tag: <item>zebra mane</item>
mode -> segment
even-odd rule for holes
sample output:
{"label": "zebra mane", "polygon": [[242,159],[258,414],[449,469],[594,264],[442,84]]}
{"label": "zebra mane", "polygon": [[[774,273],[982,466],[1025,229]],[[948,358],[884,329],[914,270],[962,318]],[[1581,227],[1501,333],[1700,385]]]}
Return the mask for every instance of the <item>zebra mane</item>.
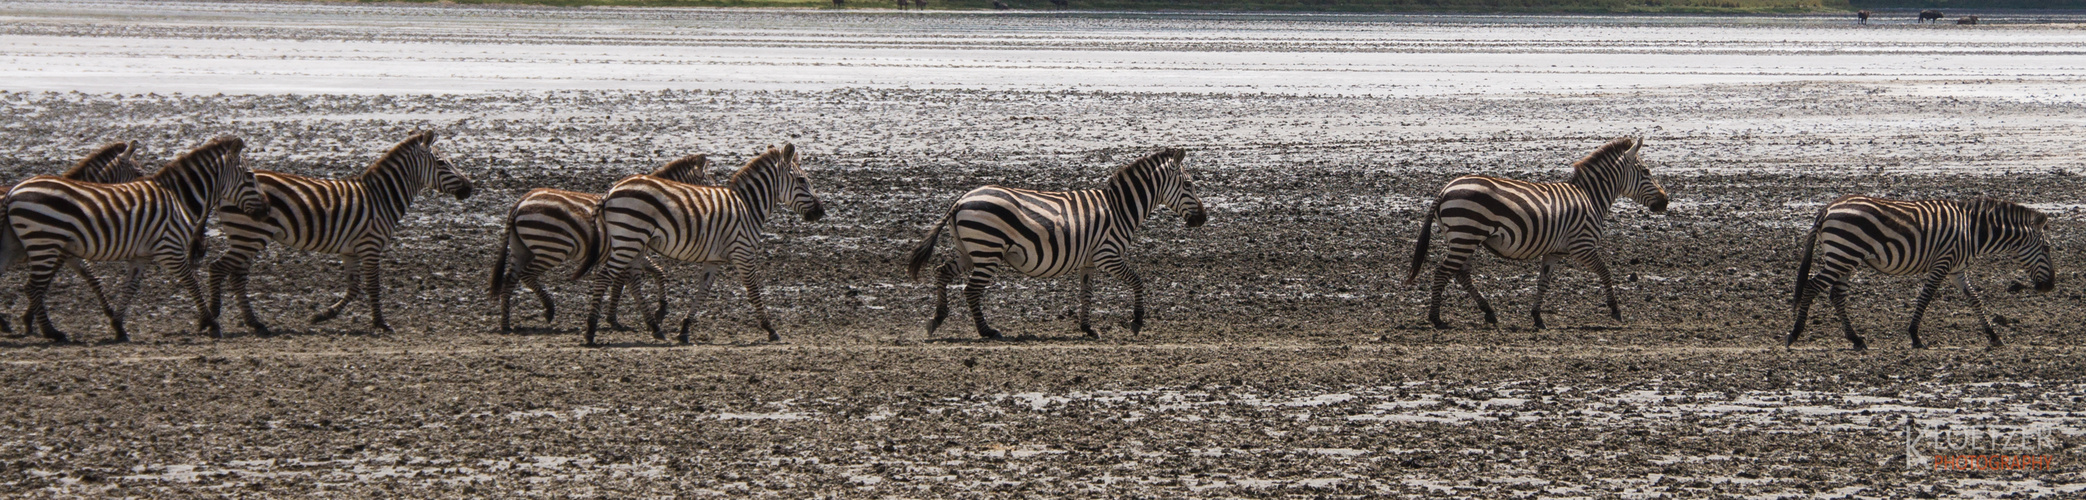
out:
{"label": "zebra mane", "polygon": [[1636,138],[1626,136],[1614,139],[1595,150],[1573,164],[1575,177],[1589,169],[1615,165],[1623,156],[1636,148],[1639,144]]}
{"label": "zebra mane", "polygon": [[653,176],[675,181],[691,184],[708,185],[714,183],[706,170],[710,163],[706,156],[701,154],[695,154],[682,157],[671,162],[648,174]]}
{"label": "zebra mane", "polygon": [[[137,142],[131,142],[113,142],[105,145],[93,153],[82,159],[60,176],[65,178],[98,182],[110,180],[117,177],[126,177],[132,179],[140,176],[129,156],[137,149]],[[119,166],[126,167],[122,175],[115,171]]]}
{"label": "zebra mane", "polygon": [[422,150],[431,147],[434,137],[434,131],[417,131],[404,140],[395,145],[363,171],[349,178],[349,180],[359,179],[373,174],[388,165],[401,161],[408,152],[412,151],[414,146],[419,146]]}
{"label": "zebra mane", "polygon": [[221,158],[228,153],[240,151],[244,145],[243,140],[235,136],[226,135],[215,138],[201,146],[180,155],[153,174],[150,178],[156,180],[162,180],[169,176],[178,175],[182,172],[196,167],[198,162],[206,158]]}
{"label": "zebra mane", "polygon": [[754,175],[758,171],[780,163],[789,155],[794,153],[793,145],[785,144],[784,148],[769,147],[767,151],[752,159],[731,174],[727,183],[733,186],[737,186]]}
{"label": "zebra mane", "polygon": [[1185,150],[1181,148],[1166,148],[1119,167],[1110,174],[1109,178],[1111,182],[1142,167],[1162,165],[1166,162],[1170,161],[1177,164],[1183,161],[1185,156]]}
{"label": "zebra mane", "polygon": [[2036,209],[2017,203],[2000,199],[1980,196],[1961,203],[1965,211],[1971,214],[1996,214],[2003,220],[2033,225],[2041,225],[2047,221],[2047,215]]}

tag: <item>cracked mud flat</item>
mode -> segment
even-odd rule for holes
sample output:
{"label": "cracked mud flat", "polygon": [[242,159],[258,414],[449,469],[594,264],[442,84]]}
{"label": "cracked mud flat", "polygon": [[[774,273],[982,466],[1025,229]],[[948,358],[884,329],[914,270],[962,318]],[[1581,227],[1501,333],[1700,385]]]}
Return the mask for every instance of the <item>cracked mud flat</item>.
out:
{"label": "cracked mud flat", "polygon": [[[0,492],[34,496],[214,495],[617,496],[1321,496],[1866,498],[2081,495],[2086,406],[2081,215],[2081,83],[2058,68],[2026,77],[2006,72],[2011,44],[1983,44],[1986,74],[1790,82],[1773,75],[1709,83],[1663,80],[1610,90],[1557,86],[1500,92],[1159,92],[1149,88],[898,88],[814,79],[792,90],[598,90],[335,94],[283,86],[257,95],[176,95],[136,80],[78,94],[23,87],[0,93],[0,173],[11,179],[55,171],[102,140],[139,138],[158,160],[221,132],[247,137],[253,166],[316,175],[349,173],[417,126],[440,129],[442,147],[480,183],[472,199],[421,198],[386,265],[392,336],[367,335],[362,307],[325,326],[300,320],[339,293],[337,259],[271,249],[255,268],[256,305],[281,334],[212,340],[190,337],[187,299],[156,278],[132,316],[138,340],[128,345],[48,346],[38,339],[0,337]],[[786,344],[757,343],[750,313],[731,286],[704,309],[697,346],[669,346],[639,332],[607,332],[608,348],[578,348],[578,285],[558,281],[561,318],[548,328],[518,296],[521,334],[493,334],[496,310],[481,291],[506,205],[532,186],[593,189],[681,154],[701,152],[734,164],[780,139],[798,143],[830,212],[820,223],[771,222],[766,287]],[[962,314],[930,339],[920,333],[932,292],[903,275],[901,256],[958,192],[986,182],[1054,189],[1094,186],[1108,169],[1161,144],[1187,147],[1212,223],[1189,231],[1169,212],[1155,215],[1133,255],[1152,292],[1150,329],[1128,333],[1125,291],[1097,279],[1101,340],[1076,337],[1071,280],[1004,279],[989,296],[998,327],[1039,340],[977,343]],[[1875,350],[1851,354],[1824,313],[1795,351],[1778,349],[1800,233],[1821,203],[1848,192],[1910,197],[1990,194],[2050,210],[2061,286],[2048,296],[2005,291],[2021,275],[1997,260],[1973,268],[2010,347],[1988,352],[1964,301],[1944,293],[1924,323],[1932,351],[1910,352],[1901,332],[1915,280],[1859,275],[1852,312]],[[1502,328],[1479,328],[1473,306],[1451,293],[1451,331],[1425,329],[1421,290],[1400,286],[1420,208],[1445,180],[1469,172],[1550,179],[1603,140],[1628,133],[1647,137],[1646,156],[1676,200],[1664,215],[1623,202],[1611,221],[1607,251],[1625,307],[1622,324],[1607,320],[1591,275],[1565,267],[1552,293],[1549,331],[1527,329],[1535,266],[1481,257],[1476,278],[1502,312]],[[1941,427],[2046,435],[2051,471],[1937,471],[1904,461],[1906,431]],[[66,32],[61,21],[23,15],[0,29],[92,45],[210,39],[177,19],[138,23],[172,31],[135,37]],[[87,340],[108,337],[75,278],[60,278],[61,326]],[[1816,26],[1748,28],[1719,27],[1768,38],[1778,28],[1828,39],[1900,36]],[[920,19],[859,15],[863,29],[906,40]],[[2053,28],[2035,52],[2078,57],[2076,34]],[[1663,23],[1596,18],[1587,25],[1648,37]],[[1200,21],[1108,19],[1075,34]],[[461,50],[492,41],[405,41],[391,49]],[[675,319],[686,310],[695,268],[676,268]],[[751,13],[739,22],[794,27],[801,13]],[[17,47],[12,72],[50,67]],[[314,7],[231,4],[265,14]],[[564,10],[490,10],[560,19]]]}

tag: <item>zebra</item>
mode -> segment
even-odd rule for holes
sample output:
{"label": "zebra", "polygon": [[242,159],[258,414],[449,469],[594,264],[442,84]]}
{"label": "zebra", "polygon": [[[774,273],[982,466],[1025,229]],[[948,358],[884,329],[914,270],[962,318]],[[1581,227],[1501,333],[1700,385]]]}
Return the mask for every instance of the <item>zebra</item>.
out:
{"label": "zebra", "polygon": [[463,201],[473,192],[473,184],[434,148],[435,132],[419,130],[396,145],[362,172],[343,179],[318,179],[266,170],[256,172],[257,183],[276,214],[267,218],[227,214],[221,220],[229,248],[210,266],[211,309],[221,310],[221,296],[227,285],[237,302],[244,324],[257,334],[269,331],[254,313],[246,285],[252,260],[272,239],[301,250],[343,255],[348,287],[341,299],[309,320],[315,324],[335,318],[348,303],[367,293],[374,330],[391,333],[381,308],[381,261],[404,213],[417,194],[430,185]]}
{"label": "zebra", "polygon": [[1445,288],[1453,277],[1480,308],[1488,325],[1497,325],[1496,313],[1471,281],[1469,260],[1481,245],[1499,257],[1514,260],[1541,259],[1531,316],[1534,328],[1543,329],[1542,307],[1553,265],[1567,258],[1599,276],[1612,320],[1622,320],[1610,273],[1598,251],[1604,222],[1616,198],[1629,197],[1654,212],[1664,212],[1670,198],[1640,159],[1641,140],[1624,136],[1608,142],[1574,164],[1574,175],[1562,183],[1533,182],[1477,175],[1459,177],[1444,186],[1422,223],[1406,284],[1412,284],[1425,264],[1435,219],[1442,221],[1446,254],[1435,271],[1429,292],[1428,320],[1436,330],[1450,327],[1440,316]]}
{"label": "zebra", "polygon": [[[1946,280],[1953,279],[1975,311],[1992,348],[2002,345],[1964,271],[1970,261],[1985,255],[2007,254],[2026,270],[2037,293],[2054,290],[2055,279],[2045,227],[2049,216],[2031,208],[2007,201],[1981,197],[1964,202],[1941,200],[1897,200],[1851,195],[1838,198],[1821,209],[1804,244],[1804,253],[1797,273],[1794,306],[1795,322],[1784,344],[1791,347],[1805,328],[1810,304],[1820,292],[1826,292],[1855,350],[1866,350],[1866,343],[1856,332],[1846,312],[1847,276],[1861,263],[1888,275],[1924,274],[1923,286],[1916,300],[1907,333],[1914,348],[1925,348],[1917,330],[1927,307]],[[1810,273],[1815,258],[1821,268],[1815,276]]]}
{"label": "zebra", "polygon": [[[58,177],[79,181],[108,184],[133,181],[143,176],[133,154],[139,149],[137,141],[107,143],[77,162]],[[99,281],[78,259],[68,258],[65,263],[83,278],[97,297],[105,297]],[[144,266],[137,261],[129,264],[129,283],[124,290],[135,290],[143,276]],[[113,308],[120,317],[133,297],[126,295],[119,298]],[[0,332],[13,332],[13,326],[0,314]],[[4,206],[6,198],[4,193],[0,193],[0,206]],[[111,304],[102,304],[107,308]]]}
{"label": "zebra", "polygon": [[[550,270],[581,254],[595,240],[597,207],[602,199],[601,195],[539,187],[525,194],[508,213],[502,246],[494,265],[488,289],[490,296],[501,305],[500,332],[511,331],[511,296],[519,284],[528,284],[544,307],[544,322],[552,322],[555,315],[555,303],[538,279]],[[646,175],[684,184],[709,185],[713,182],[706,172],[711,163],[706,156],[697,154],[677,159]],[[607,315],[612,329],[625,329],[618,321],[617,306],[624,287],[638,277],[633,272],[615,285],[610,292]],[[660,280],[659,309],[646,319],[655,334],[665,306],[665,282]],[[662,275],[658,267],[640,254],[641,268],[656,279]]]}
{"label": "zebra", "polygon": [[958,274],[968,273],[963,294],[980,337],[994,339],[1003,336],[983,318],[982,294],[1003,267],[1032,277],[1049,278],[1076,272],[1080,277],[1079,329],[1089,338],[1099,338],[1089,321],[1093,272],[1098,270],[1124,282],[1133,293],[1133,314],[1129,326],[1133,334],[1142,331],[1145,314],[1145,285],[1126,260],[1132,238],[1152,211],[1162,204],[1183,217],[1186,227],[1200,227],[1208,221],[1205,205],[1192,189],[1192,180],[1183,167],[1185,150],[1170,147],[1136,160],[1112,172],[1104,188],[1061,192],[1028,190],[989,185],[966,192],[911,252],[907,271],[915,278],[934,250],[944,227],[952,227],[950,259],[937,268],[935,278],[936,310],[926,329],[930,337],[948,316],[946,289]]}
{"label": "zebra", "polygon": [[[16,185],[8,194],[5,206],[7,229],[0,232],[0,270],[24,259],[30,276],[25,290],[31,302],[22,320],[32,334],[39,330],[53,342],[69,342],[68,337],[51,323],[46,306],[46,292],[58,267],[70,258],[98,261],[153,260],[190,293],[198,312],[198,332],[223,337],[198,276],[204,249],[202,241],[207,218],[228,202],[244,215],[264,218],[270,209],[256,189],[253,173],[245,167],[241,155],[243,140],[224,135],[184,154],[149,177],[121,184],[98,184],[42,175]],[[110,307],[106,296],[99,296],[118,342],[129,341],[120,314]]]}
{"label": "zebra", "polygon": [[[747,296],[770,343],[780,340],[763,301],[757,266],[760,233],[775,205],[785,205],[811,223],[823,218],[825,210],[800,162],[794,145],[786,143],[780,148],[771,147],[741,167],[722,186],[694,186],[650,176],[634,176],[621,180],[606,193],[598,206],[596,243],[585,248],[574,280],[594,272],[584,337],[585,344],[593,346],[604,294],[648,248],[669,259],[706,264],[705,275],[697,290],[696,306],[704,300],[712,283],[714,266],[728,262],[747,291]],[[681,324],[678,342],[687,344],[694,311]],[[664,333],[654,330],[655,339]]]}

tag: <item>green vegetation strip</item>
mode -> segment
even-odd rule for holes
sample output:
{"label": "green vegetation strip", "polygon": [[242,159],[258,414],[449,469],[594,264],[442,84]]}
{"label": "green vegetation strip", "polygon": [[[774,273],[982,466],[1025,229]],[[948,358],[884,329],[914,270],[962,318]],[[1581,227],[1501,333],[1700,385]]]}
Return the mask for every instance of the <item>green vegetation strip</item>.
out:
{"label": "green vegetation strip", "polygon": [[[1493,12],[1516,13],[1803,13],[1852,11],[1848,0],[1068,0],[1071,8],[1086,10],[1162,11],[1307,11],[1330,12]],[[836,8],[832,0],[404,0],[408,3],[508,4],[559,6],[706,7]],[[993,0],[927,0],[928,8],[947,10],[988,10],[993,8]],[[1014,10],[1047,10],[1055,8],[1048,0],[1001,0]],[[845,0],[844,8],[895,8],[895,0]]]}

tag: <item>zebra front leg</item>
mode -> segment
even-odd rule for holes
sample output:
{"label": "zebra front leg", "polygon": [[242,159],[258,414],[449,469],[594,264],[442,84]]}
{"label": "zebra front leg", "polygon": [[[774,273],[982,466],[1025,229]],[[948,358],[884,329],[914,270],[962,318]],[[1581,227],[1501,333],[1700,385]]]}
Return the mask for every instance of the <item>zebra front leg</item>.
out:
{"label": "zebra front leg", "polygon": [[[688,344],[690,340],[690,332],[692,324],[699,311],[707,301],[711,294],[713,285],[719,270],[714,264],[706,264],[698,284],[696,292],[692,298],[689,310],[681,325],[677,341],[682,344]],[[664,304],[662,300],[660,316],[664,316]],[[665,292],[662,286],[662,297]]]}
{"label": "zebra front leg", "polygon": [[222,294],[228,286],[233,299],[240,309],[242,323],[254,334],[264,335],[269,333],[269,329],[254,313],[247,284],[253,258],[266,248],[267,240],[249,237],[242,234],[232,234],[227,237],[230,245],[226,252],[208,266],[208,280],[210,295],[210,306],[214,316],[222,312]]}
{"label": "zebra front leg", "polygon": [[[126,264],[129,272],[115,308],[120,318],[127,320],[127,313],[129,305],[133,304],[142,287],[142,282],[149,263],[141,260],[135,260]],[[220,311],[213,302],[212,307],[213,315]]]}
{"label": "zebra front leg", "polygon": [[733,264],[746,291],[748,300],[754,309],[761,328],[767,332],[769,342],[779,342],[780,338],[772,323],[769,312],[765,306],[758,273],[753,262],[748,259]]}
{"label": "zebra front leg", "polygon": [[1092,269],[1085,269],[1080,274],[1079,304],[1077,312],[1078,326],[1087,338],[1098,338],[1098,334],[1092,327],[1090,323],[1090,313],[1092,298]]}
{"label": "zebra front leg", "polygon": [[1622,321],[1620,314],[1619,305],[1614,289],[1614,285],[1611,273],[1605,265],[1604,260],[1597,254],[1590,251],[1574,255],[1575,261],[1595,274],[1599,278],[1605,297],[1607,306],[1610,310],[1610,318],[1618,322]]}
{"label": "zebra front leg", "polygon": [[926,337],[931,338],[933,334],[948,316],[948,310],[947,289],[953,282],[958,273],[956,261],[949,261],[937,267],[933,279],[933,286],[935,294],[935,309],[931,319],[926,328]]}
{"label": "zebra front leg", "polygon": [[1984,306],[1976,293],[1974,286],[1968,281],[1966,273],[1959,273],[1954,276],[1956,282],[1977,315],[1983,330],[1988,338],[1988,348],[1997,349],[2003,345],[1990,322]]}
{"label": "zebra front leg", "polygon": [[201,275],[204,268],[199,257],[185,251],[171,253],[163,253],[155,258],[163,270],[173,275],[181,288],[190,294],[197,310],[198,320],[197,333],[220,339],[224,338],[223,331],[218,321],[205,285],[205,278]]}
{"label": "zebra front leg", "polygon": [[70,258],[65,259],[66,265],[74,270],[88,286],[103,309],[109,321],[116,342],[125,342],[129,341],[129,335],[124,327],[122,314],[118,313],[105,292],[98,277],[88,270],[85,265],[80,259]]}
{"label": "zebra front leg", "polygon": [[1140,333],[1144,325],[1145,313],[1145,299],[1146,293],[1144,284],[1139,276],[1125,262],[1099,263],[1100,268],[1124,282],[1131,290],[1133,297],[1133,314],[1129,327],[1133,334]]}
{"label": "zebra front leg", "polygon": [[[1551,280],[1553,267],[1558,259],[1554,256],[1544,256],[1539,266],[1539,274],[1531,312],[1532,321],[1534,329],[1541,330],[1545,328],[1542,316],[1542,309]],[[1467,283],[1468,274],[1466,273],[1458,276]]]}
{"label": "zebra front leg", "polygon": [[1907,329],[1908,336],[1912,343],[1912,348],[1924,350],[1925,346],[1918,334],[1919,325],[1930,303],[1940,290],[1942,285],[1948,279],[1948,268],[1952,267],[1952,263],[1942,262],[1936,266],[1923,283],[1922,288],[1916,299],[1910,323]]}
{"label": "zebra front leg", "polygon": [[346,280],[346,289],[340,299],[322,311],[312,316],[309,322],[316,325],[337,318],[348,304],[360,298],[362,294],[361,268],[357,263],[343,260],[343,270],[347,273]]}
{"label": "zebra front leg", "polygon": [[382,309],[381,266],[383,257],[379,252],[361,257],[361,270],[365,291],[371,311],[373,329],[384,334],[391,334],[395,333],[385,320]]}
{"label": "zebra front leg", "polygon": [[988,339],[997,339],[1002,338],[1002,333],[989,325],[983,313],[983,292],[992,284],[994,267],[986,265],[975,265],[966,281],[964,292],[964,296],[974,320],[975,327],[980,337]]}

